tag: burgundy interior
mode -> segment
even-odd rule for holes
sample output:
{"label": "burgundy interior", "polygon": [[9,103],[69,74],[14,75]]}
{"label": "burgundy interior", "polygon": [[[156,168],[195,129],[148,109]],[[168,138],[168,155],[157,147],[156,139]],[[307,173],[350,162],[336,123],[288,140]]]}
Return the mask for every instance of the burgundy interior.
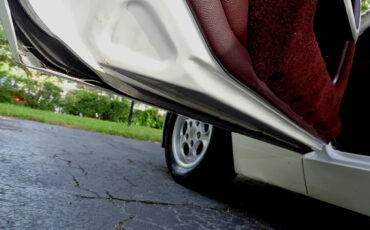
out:
{"label": "burgundy interior", "polygon": [[334,84],[329,74],[314,31],[314,19],[317,4],[316,0],[309,1],[305,0],[278,0],[274,1],[262,0],[188,0],[190,6],[214,55],[227,70],[240,81],[257,92],[302,127],[313,134],[327,141],[333,140],[341,131],[341,123],[338,116],[341,101],[346,87],[356,44],[352,41],[345,42]]}

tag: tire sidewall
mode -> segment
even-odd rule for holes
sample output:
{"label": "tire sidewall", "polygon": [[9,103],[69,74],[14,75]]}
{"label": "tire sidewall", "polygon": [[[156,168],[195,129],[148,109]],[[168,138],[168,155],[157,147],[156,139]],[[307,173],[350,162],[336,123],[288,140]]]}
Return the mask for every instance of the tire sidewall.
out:
{"label": "tire sidewall", "polygon": [[[172,138],[174,130],[175,125],[178,115],[174,114],[171,114],[169,118],[169,122],[168,126],[167,131],[165,134],[166,138],[166,143],[165,150],[167,167],[169,168],[171,174],[175,179],[179,178],[187,179],[185,178],[190,178],[191,176],[194,172],[193,172],[197,167],[199,164],[194,166],[190,168],[184,168],[178,165],[174,157],[173,148],[173,138]],[[205,154],[207,155],[207,151]]]}
{"label": "tire sidewall", "polygon": [[[166,163],[169,170],[174,179],[179,182],[190,182],[192,183],[197,182],[210,181],[214,179],[219,180],[224,177],[231,178],[235,177],[234,167],[232,158],[231,137],[229,132],[213,127],[210,142],[203,158],[198,164],[188,168],[184,168],[178,165],[174,157],[172,138],[175,125],[178,115],[174,114],[170,114],[168,122],[168,127],[166,128],[165,139],[165,149]],[[222,141],[223,145],[219,148]]]}

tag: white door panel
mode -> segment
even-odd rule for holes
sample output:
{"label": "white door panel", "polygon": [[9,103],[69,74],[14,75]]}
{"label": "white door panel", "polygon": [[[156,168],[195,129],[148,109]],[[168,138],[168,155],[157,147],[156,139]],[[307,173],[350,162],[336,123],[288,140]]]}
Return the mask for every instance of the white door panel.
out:
{"label": "white door panel", "polygon": [[234,164],[236,172],[251,178],[261,181],[296,192],[307,195],[302,164],[302,154],[301,154],[259,141],[240,134],[232,133],[234,159]]}
{"label": "white door panel", "polygon": [[313,152],[305,155],[303,159],[307,187],[309,196],[367,215],[370,215],[370,157],[341,152],[333,149],[329,144],[324,151]]}

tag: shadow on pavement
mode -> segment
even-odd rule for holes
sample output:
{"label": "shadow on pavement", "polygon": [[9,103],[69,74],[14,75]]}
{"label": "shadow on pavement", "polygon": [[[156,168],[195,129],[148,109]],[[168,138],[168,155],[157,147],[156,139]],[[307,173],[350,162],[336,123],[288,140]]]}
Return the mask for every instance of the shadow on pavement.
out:
{"label": "shadow on pavement", "polygon": [[189,188],[211,198],[224,203],[228,206],[230,211],[241,213],[246,218],[253,218],[260,219],[269,223],[278,229],[369,229],[370,225],[370,218],[360,214],[308,197],[276,187],[254,181],[244,177],[237,177],[234,181],[226,185],[206,187],[204,186],[186,186]]}

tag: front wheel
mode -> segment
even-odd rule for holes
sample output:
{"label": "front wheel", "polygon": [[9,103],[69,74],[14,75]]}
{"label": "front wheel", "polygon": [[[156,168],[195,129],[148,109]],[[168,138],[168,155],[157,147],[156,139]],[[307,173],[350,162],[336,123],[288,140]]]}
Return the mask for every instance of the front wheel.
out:
{"label": "front wheel", "polygon": [[220,129],[209,124],[180,115],[169,114],[167,123],[168,122],[165,135],[165,150],[167,167],[175,180],[181,183],[195,183],[199,182],[203,183],[208,182],[214,183],[223,182],[233,179],[235,175],[233,163],[232,152],[231,137],[230,132]]}

